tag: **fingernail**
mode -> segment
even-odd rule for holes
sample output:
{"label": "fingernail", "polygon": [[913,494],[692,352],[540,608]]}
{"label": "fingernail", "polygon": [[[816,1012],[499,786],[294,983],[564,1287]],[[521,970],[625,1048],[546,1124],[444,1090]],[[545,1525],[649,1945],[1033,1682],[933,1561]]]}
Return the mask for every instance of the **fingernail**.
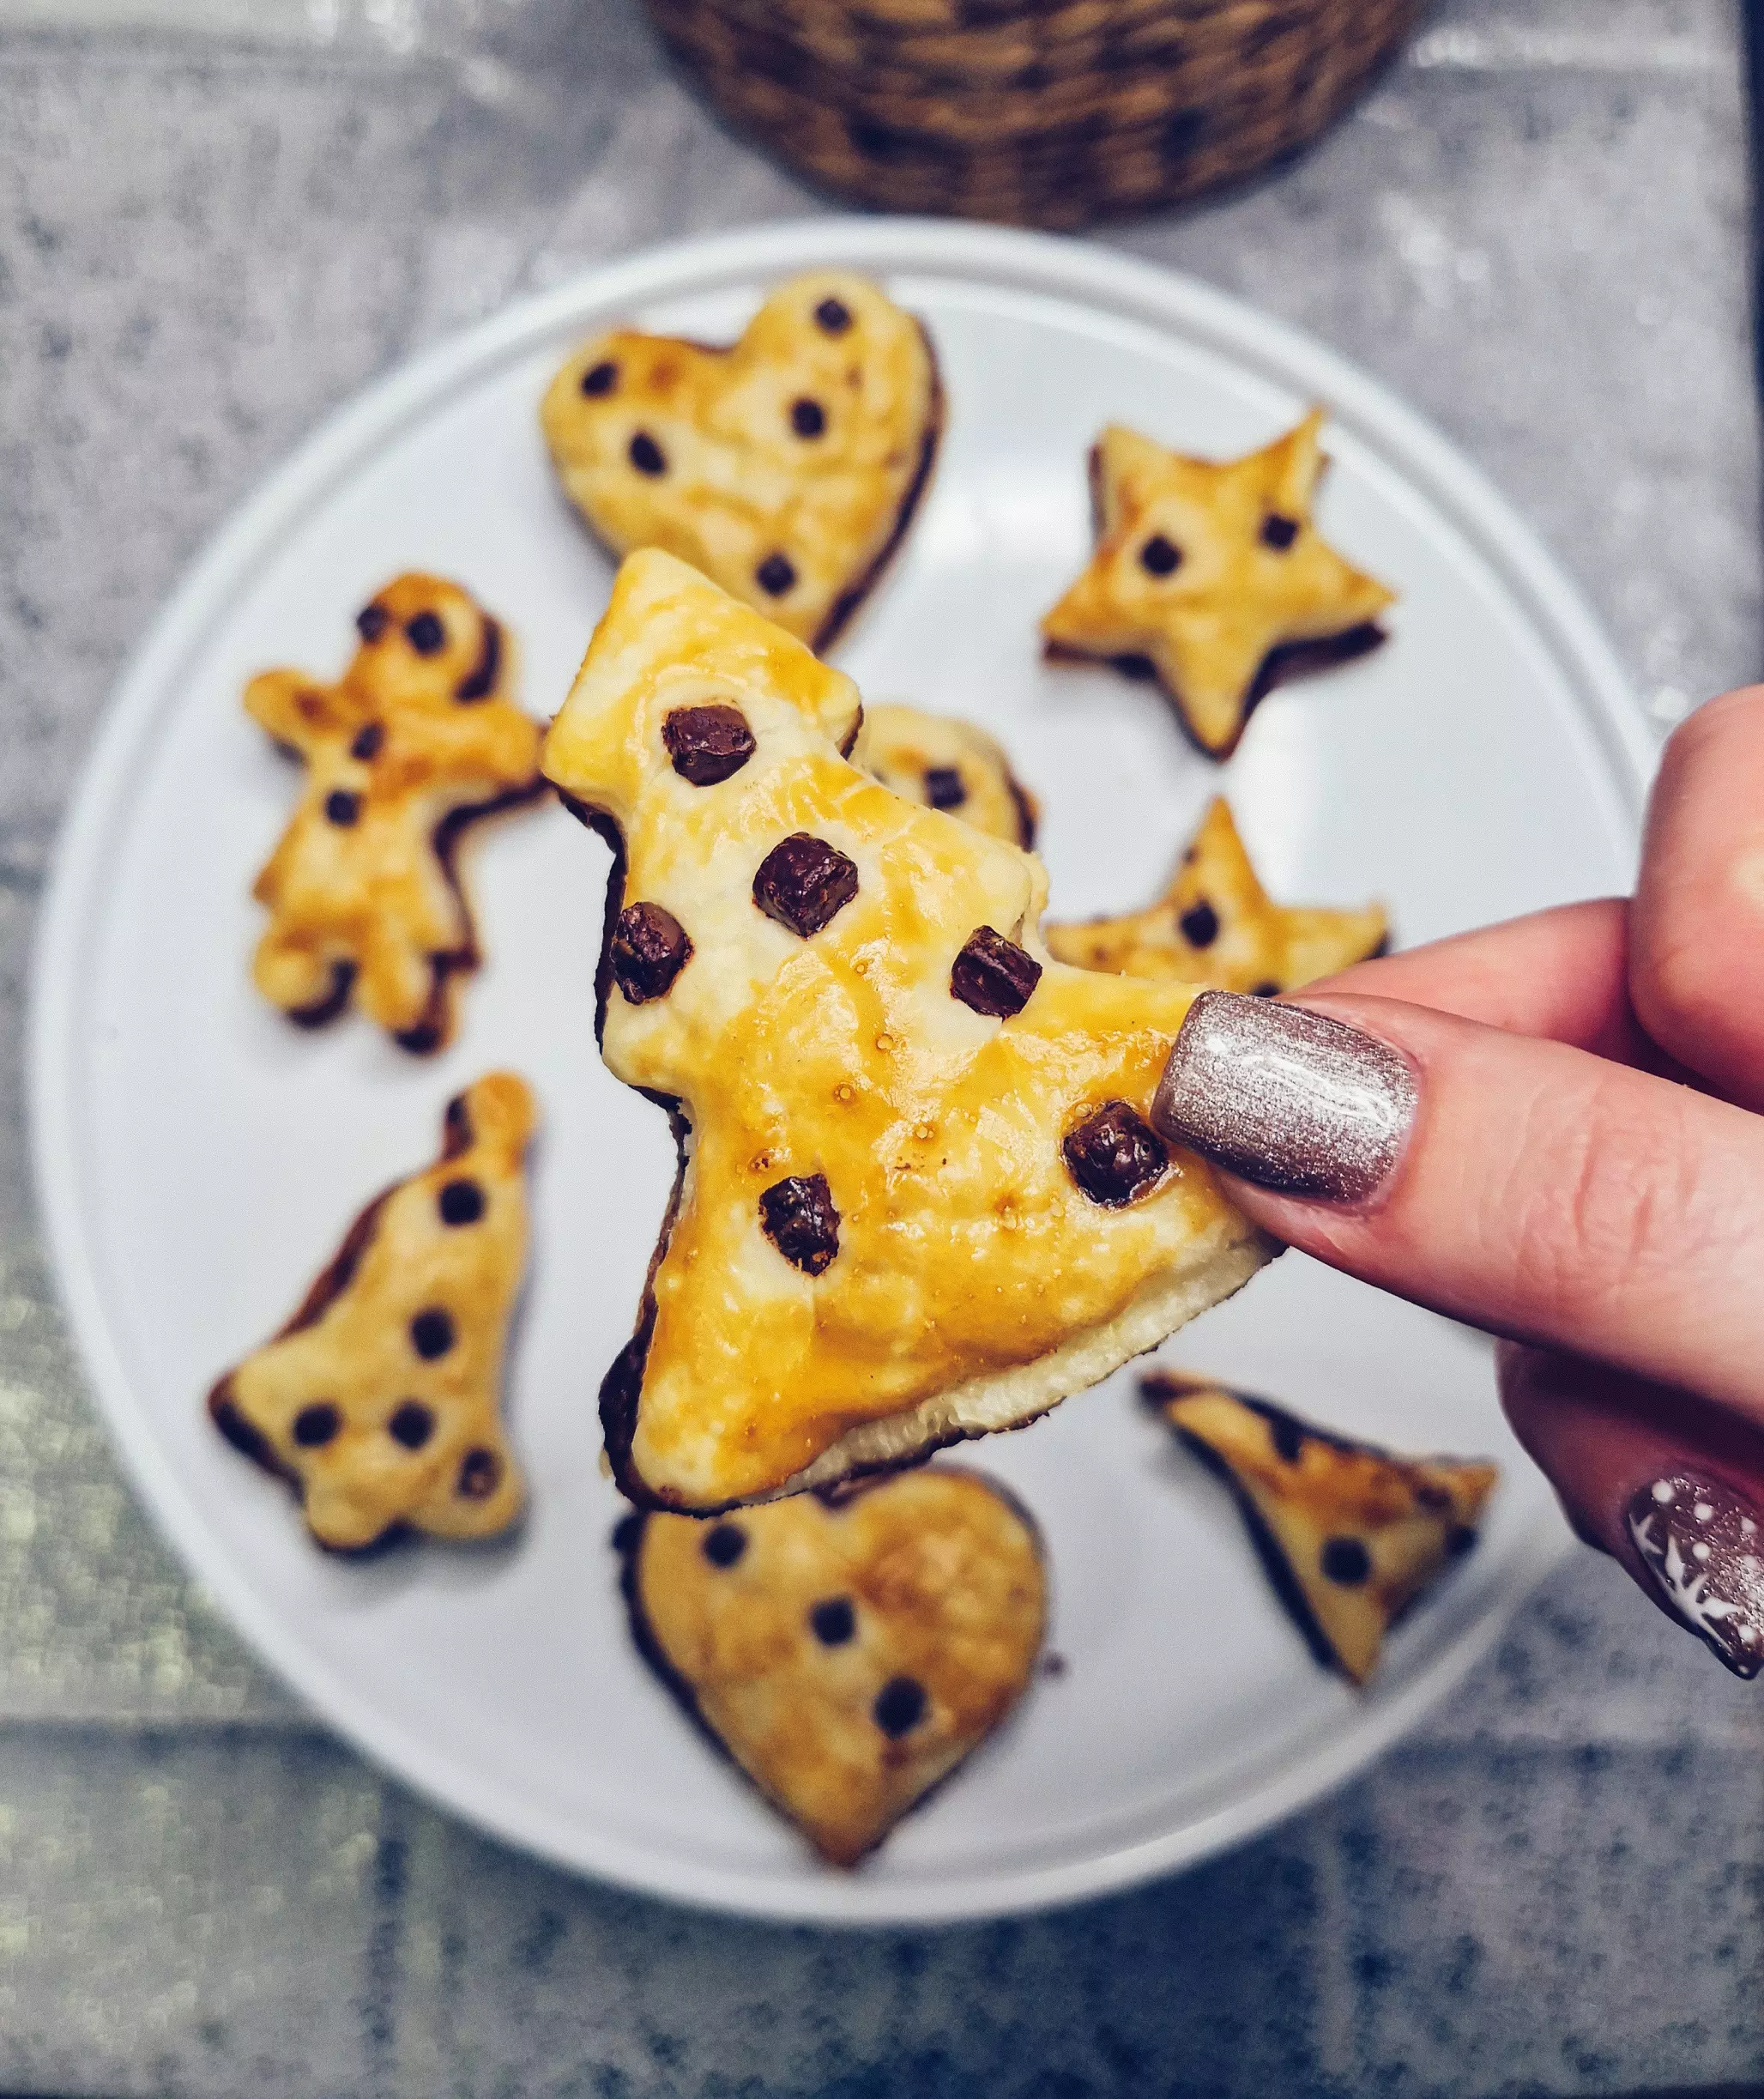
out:
{"label": "fingernail", "polygon": [[1226,992],[1208,991],[1196,1000],[1185,1019],[1153,1102],[1152,1120],[1165,1135],[1256,1185],[1273,1191],[1344,1202],[1367,1200],[1392,1171],[1414,1116],[1417,1092],[1412,1067],[1396,1050],[1356,1029],[1306,1009]]}
{"label": "fingernail", "polygon": [[1652,1481],[1634,1496],[1627,1513],[1629,1533],[1641,1560],[1671,1608],[1733,1673],[1749,1679],[1764,1669],[1764,1538],[1758,1513],[1726,1489],[1690,1475],[1668,1474]]}

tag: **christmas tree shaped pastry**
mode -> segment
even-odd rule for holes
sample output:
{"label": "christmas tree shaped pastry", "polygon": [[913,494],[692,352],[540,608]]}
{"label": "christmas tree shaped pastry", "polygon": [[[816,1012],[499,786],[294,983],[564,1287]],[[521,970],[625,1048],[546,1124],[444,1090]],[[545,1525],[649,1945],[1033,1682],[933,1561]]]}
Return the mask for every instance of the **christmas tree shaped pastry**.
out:
{"label": "christmas tree shaped pastry", "polygon": [[1048,924],[1045,940],[1052,954],[1077,966],[1157,977],[1261,996],[1290,991],[1383,951],[1387,934],[1386,914],[1376,904],[1356,910],[1284,906],[1271,900],[1255,874],[1224,798],[1213,799],[1165,894],[1145,910],[1083,922]]}
{"label": "christmas tree shaped pastry", "polygon": [[625,1591],[639,1650],[690,1713],[832,1864],[853,1866],[1009,1715],[1031,1679],[1044,1633],[1047,1588],[1037,1533],[1027,1515],[1003,1491],[971,1472],[936,1467],[825,1495],[800,1495],[710,1523],[673,1514],[636,1515],[619,1527]]}
{"label": "christmas tree shaped pastry", "polygon": [[1364,654],[1385,638],[1377,620],[1394,593],[1348,562],[1322,539],[1311,518],[1314,494],[1326,461],[1320,448],[1320,408],[1265,450],[1223,463],[1181,457],[1119,425],[1106,428],[1090,457],[1097,545],[1090,566],[1041,623],[1050,656],[1100,658],[1158,681],[1196,744],[1215,759],[1232,753],[1254,705],[1279,681]]}
{"label": "christmas tree shaped pastry", "polygon": [[1028,850],[1034,846],[1036,817],[1035,801],[1013,775],[1007,756],[996,740],[974,724],[958,717],[933,715],[900,703],[867,704],[854,761],[894,792],[925,806],[945,810],[982,830]]}
{"label": "christmas tree shaped pastry", "polygon": [[524,1492],[500,1422],[499,1394],[505,1333],[524,1270],[528,1232],[523,1160],[535,1118],[531,1092],[517,1076],[498,1072],[482,1078],[447,1107],[441,1157],[435,1164],[386,1190],[362,1212],[295,1313],[278,1334],[218,1382],[208,1398],[210,1415],[230,1443],[295,1487],[314,1538],[334,1551],[361,1551],[403,1526],[454,1539],[483,1539],[505,1529],[520,1512]]}
{"label": "christmas tree shaped pastry", "polygon": [[257,987],[293,1020],[309,1027],[331,1020],[351,1001],[408,1050],[432,1051],[451,1034],[454,978],[477,965],[479,947],[455,862],[465,828],[473,820],[538,794],[539,727],[510,701],[513,669],[505,631],[460,587],[434,577],[408,573],[384,588],[359,614],[359,647],[341,680],[327,687],[294,670],[274,670],[253,679],[244,698],[247,711],[306,771],[299,806],[252,892],[272,914],[252,965]]}
{"label": "christmas tree shaped pastry", "polygon": [[1047,877],[1032,855],[889,791],[846,759],[861,712],[853,683],[669,555],[647,551],[626,561],[574,688],[547,739],[544,767],[571,802],[619,839],[603,960],[603,1056],[620,1080],[674,1104],[683,1136],[680,1172],[634,1336],[601,1388],[608,1449],[621,1486],[636,1501],[704,1512],[915,1459],[937,1445],[1022,1422],[1100,1378],[1245,1282],[1270,1251],[1195,1158],[1172,1152],[1146,1120],[1158,1080],[1193,994],[1181,987],[1072,971],[1048,958],[1038,933]]}
{"label": "christmas tree shaped pastry", "polygon": [[654,546],[677,554],[813,647],[826,648],[874,584],[907,528],[931,470],[942,421],[936,360],[923,327],[862,276],[825,272],[788,281],[767,299],[737,342],[724,348],[619,328],[584,346],[556,376],[542,406],[543,431],[565,488],[589,525],[617,555]]}
{"label": "christmas tree shaped pastry", "polygon": [[1230,1487],[1278,1593],[1319,1660],[1362,1685],[1371,1676],[1388,1630],[1449,1565],[1475,1545],[1477,1524],[1498,1474],[1490,1462],[1403,1457],[1321,1431],[1271,1403],[1198,1379],[1159,1373],[1142,1382],[1144,1396],[1187,1447]]}

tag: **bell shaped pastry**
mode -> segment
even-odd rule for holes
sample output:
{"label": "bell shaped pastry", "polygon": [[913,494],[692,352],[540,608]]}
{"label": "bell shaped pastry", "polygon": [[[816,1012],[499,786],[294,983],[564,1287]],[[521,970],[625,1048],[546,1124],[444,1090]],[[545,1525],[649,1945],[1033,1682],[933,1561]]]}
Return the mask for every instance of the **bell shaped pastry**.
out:
{"label": "bell shaped pastry", "polygon": [[1033,855],[890,792],[847,759],[861,714],[855,685],[671,556],[649,550],[625,562],[577,682],[547,738],[542,763],[571,805],[618,842],[601,977],[603,1057],[618,1078],[674,1107],[681,1164],[633,1337],[601,1387],[602,1424],[619,1485],[637,1503],[706,1512],[913,1461],[939,1445],[1023,1422],[1099,1379],[1244,1283],[1271,1252],[1197,1159],[1170,1151],[1146,1116],[1193,994],[1185,988],[1072,970],[1048,957],[1038,932],[1047,877]]}
{"label": "bell shaped pastry", "polygon": [[1197,1379],[1160,1372],[1141,1382],[1143,1396],[1187,1446],[1230,1487],[1277,1592],[1319,1660],[1362,1685],[1375,1669],[1386,1632],[1449,1566],[1474,1546],[1480,1515],[1499,1475],[1491,1462],[1401,1456],[1322,1431],[1270,1402]]}
{"label": "bell shaped pastry", "polygon": [[1267,997],[1288,992],[1383,952],[1389,931],[1386,912],[1375,904],[1356,910],[1281,905],[1269,897],[1255,874],[1223,797],[1212,800],[1166,892],[1145,910],[1081,922],[1048,924],[1044,934],[1050,953],[1077,966],[1155,977]]}
{"label": "bell shaped pastry", "polygon": [[556,375],[541,410],[544,435],[566,493],[598,537],[618,556],[649,546],[673,552],[815,649],[827,648],[873,586],[909,525],[933,463],[943,420],[935,354],[923,327],[863,276],[821,271],[786,283],[769,296],[736,343],[722,348],[618,328],[583,347]]}
{"label": "bell shaped pastry", "polygon": [[1107,427],[1090,456],[1096,546],[1089,566],[1041,623],[1049,656],[1101,659],[1157,679],[1195,744],[1217,760],[1231,755],[1256,703],[1278,682],[1365,654],[1386,638],[1377,620],[1395,594],[1347,561],[1321,538],[1311,517],[1314,495],[1326,463],[1319,439],[1325,411],[1317,408],[1290,433],[1260,451],[1223,463],[1182,457],[1120,425]]}
{"label": "bell shaped pastry", "polygon": [[984,730],[959,717],[933,715],[900,703],[867,704],[853,761],[905,799],[949,813],[992,835],[1028,850],[1034,847],[1036,817],[1036,801],[1015,777],[1003,747]]}
{"label": "bell shaped pastry", "polygon": [[1042,1642],[1048,1604],[1039,1535],[1028,1515],[1001,1489],[966,1470],[934,1467],[824,1494],[799,1495],[710,1523],[674,1514],[637,1514],[618,1533],[632,1632],[642,1654],[692,1716],[831,1864],[852,1866],[1007,1717],[1030,1684]]}
{"label": "bell shaped pastry", "polygon": [[535,1118],[531,1092],[514,1074],[491,1073],[449,1104],[438,1163],[386,1190],[362,1212],[288,1323],[216,1383],[208,1400],[211,1418],[233,1447],[293,1485],[315,1539],[335,1552],[361,1552],[404,1527],[452,1539],[485,1539],[508,1528],[522,1509],[524,1491],[501,1423],[500,1389],[506,1329],[524,1272],[528,1230],[523,1159]]}
{"label": "bell shaped pastry", "polygon": [[477,966],[480,953],[456,861],[468,825],[539,794],[539,726],[512,704],[513,656],[504,628],[458,586],[435,577],[408,573],[387,586],[358,615],[359,645],[342,679],[329,687],[294,670],[273,670],[253,679],[244,697],[247,712],[306,771],[299,808],[252,890],[271,915],[252,963],[257,988],[299,1025],[329,1022],[352,1001],[406,1049],[424,1053],[444,1046],[453,1029],[455,979]]}

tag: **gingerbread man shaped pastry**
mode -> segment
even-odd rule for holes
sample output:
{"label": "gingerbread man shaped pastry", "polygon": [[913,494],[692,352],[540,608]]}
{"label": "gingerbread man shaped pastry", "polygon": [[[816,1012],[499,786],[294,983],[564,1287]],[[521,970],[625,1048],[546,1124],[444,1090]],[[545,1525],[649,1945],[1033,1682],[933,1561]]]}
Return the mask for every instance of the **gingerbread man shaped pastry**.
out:
{"label": "gingerbread man shaped pastry", "polygon": [[351,1001],[409,1050],[430,1052],[447,1042],[453,1023],[452,979],[477,965],[479,946],[455,861],[463,831],[471,821],[538,795],[539,727],[509,699],[514,673],[505,630],[460,586],[428,575],[406,574],[384,589],[359,614],[359,648],[341,680],[327,687],[295,670],[272,670],[253,680],[244,696],[246,710],[306,771],[299,807],[252,891],[272,914],[252,965],[257,987],[299,1025],[313,1027],[334,1019]]}
{"label": "gingerbread man shaped pastry", "polygon": [[602,1417],[619,1482],[636,1501],[704,1512],[915,1460],[935,1446],[1022,1422],[1098,1380],[1246,1281],[1271,1251],[1197,1159],[1172,1152],[1146,1119],[1193,990],[1066,967],[1041,945],[1046,870],[1021,847],[891,792],[846,757],[860,723],[858,690],[798,642],[665,553],[630,558],[543,755],[548,777],[620,841],[601,976],[603,1056],[617,1077],[672,1104],[688,1139],[635,1335],[602,1386]]}
{"label": "gingerbread man shaped pastry", "polygon": [[1395,595],[1324,542],[1311,517],[1314,495],[1326,462],[1319,439],[1325,413],[1319,408],[1270,446],[1237,460],[1218,463],[1180,456],[1119,425],[1106,428],[1090,457],[1096,547],[1089,566],[1041,623],[1050,656],[1101,658],[1136,674],[1155,675],[1193,740],[1216,760],[1230,756],[1257,702],[1279,681],[1364,654],[1386,638],[1377,620]]}

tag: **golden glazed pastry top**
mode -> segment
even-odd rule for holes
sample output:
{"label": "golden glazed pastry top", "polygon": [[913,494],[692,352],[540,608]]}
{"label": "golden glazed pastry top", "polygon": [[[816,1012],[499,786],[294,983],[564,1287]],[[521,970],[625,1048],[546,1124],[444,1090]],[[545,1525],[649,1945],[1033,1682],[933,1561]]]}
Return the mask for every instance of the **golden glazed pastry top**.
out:
{"label": "golden glazed pastry top", "polygon": [[1232,1485],[1293,1613],[1317,1654],[1360,1684],[1372,1674],[1389,1628],[1451,1563],[1475,1545],[1477,1523],[1499,1474],[1490,1462],[1404,1457],[1320,1431],[1270,1403],[1199,1380],[1162,1374],[1145,1381],[1145,1396],[1192,1448],[1206,1457]]}
{"label": "golden glazed pastry top", "polygon": [[1228,802],[1217,796],[1211,801],[1165,894],[1145,910],[1045,928],[1049,952],[1076,966],[1169,979],[1269,997],[1330,976],[1382,950],[1388,929],[1386,912],[1377,904],[1354,910],[1278,904],[1263,889],[1237,832]]}
{"label": "golden glazed pastry top", "polygon": [[757,1784],[833,1864],[852,1866],[1007,1715],[1030,1682],[1044,1632],[1047,1587],[1034,1527],[1010,1498],[971,1473],[935,1467],[848,1491],[833,1502],[806,1493],[711,1522],[662,1513],[637,1519],[625,1535],[627,1594],[641,1648]]}
{"label": "golden glazed pastry top", "polygon": [[402,1524],[448,1539],[486,1538],[506,1528],[522,1509],[524,1491],[499,1418],[502,1364],[508,1320],[525,1270],[527,1225],[523,1159],[535,1117],[531,1092],[517,1075],[497,1072],[480,1080],[448,1107],[442,1155],[435,1164],[391,1188],[364,1211],[288,1325],[220,1380],[209,1397],[210,1414],[231,1443],[297,1486],[314,1537],[335,1550],[361,1550]]}
{"label": "golden glazed pastry top", "polygon": [[1003,747],[984,730],[959,717],[934,715],[902,703],[866,703],[863,724],[852,759],[894,792],[922,805],[944,810],[982,831],[1029,850],[1034,846],[1036,815],[1035,800],[1015,777]]}
{"label": "golden glazed pastry top", "polygon": [[1374,623],[1395,594],[1346,560],[1323,540],[1312,520],[1312,503],[1323,466],[1320,408],[1271,445],[1237,460],[1217,463],[1181,456],[1120,425],[1105,428],[1090,459],[1098,538],[1091,563],[1041,623],[1052,653],[1148,662],[1199,747],[1217,759],[1233,751],[1255,702],[1278,677],[1362,651],[1383,638]]}
{"label": "golden glazed pastry top", "polygon": [[867,280],[845,272],[820,272],[787,282],[769,296],[735,345],[724,348],[619,328],[584,346],[556,376],[541,408],[544,433],[567,492],[589,524],[616,554],[654,546],[677,554],[813,647],[825,648],[867,590],[909,521],[936,451],[942,409],[935,360],[922,327]]}
{"label": "golden glazed pastry top", "polygon": [[[677,1208],[653,1271],[653,1309],[625,1371],[634,1418],[608,1440],[629,1492],[699,1509],[764,1495],[792,1480],[851,1428],[1032,1364],[1048,1370],[1036,1410],[1095,1380],[1245,1279],[1266,1249],[1196,1159],[1168,1152],[1145,1118],[1193,992],[1174,985],[1098,976],[1057,964],[1040,944],[1046,874],[1035,856],[886,790],[839,753],[859,726],[857,689],[791,638],[664,553],[631,557],[545,748],[544,770],[570,797],[608,816],[625,841],[622,917],[642,954],[613,940],[602,1050],[619,1079],[680,1102],[692,1131]],[[676,768],[684,726],[734,716],[752,749],[725,777],[701,785]],[[1099,1356],[1085,1346],[1132,1311],[1122,1345]],[[816,874],[802,910],[786,877]],[[1139,1311],[1175,1305],[1150,1333]]]}
{"label": "golden glazed pastry top", "polygon": [[388,584],[359,614],[359,646],[341,681],[327,686],[296,670],[276,669],[255,677],[244,695],[246,710],[281,747],[306,767],[299,805],[252,892],[271,913],[252,966],[258,989],[300,1023],[328,1020],[351,1000],[409,1049],[432,1050],[447,1040],[452,1026],[451,977],[478,959],[473,922],[453,867],[460,832],[468,819],[537,792],[540,727],[513,705],[514,655],[505,630],[456,584],[414,572]]}

